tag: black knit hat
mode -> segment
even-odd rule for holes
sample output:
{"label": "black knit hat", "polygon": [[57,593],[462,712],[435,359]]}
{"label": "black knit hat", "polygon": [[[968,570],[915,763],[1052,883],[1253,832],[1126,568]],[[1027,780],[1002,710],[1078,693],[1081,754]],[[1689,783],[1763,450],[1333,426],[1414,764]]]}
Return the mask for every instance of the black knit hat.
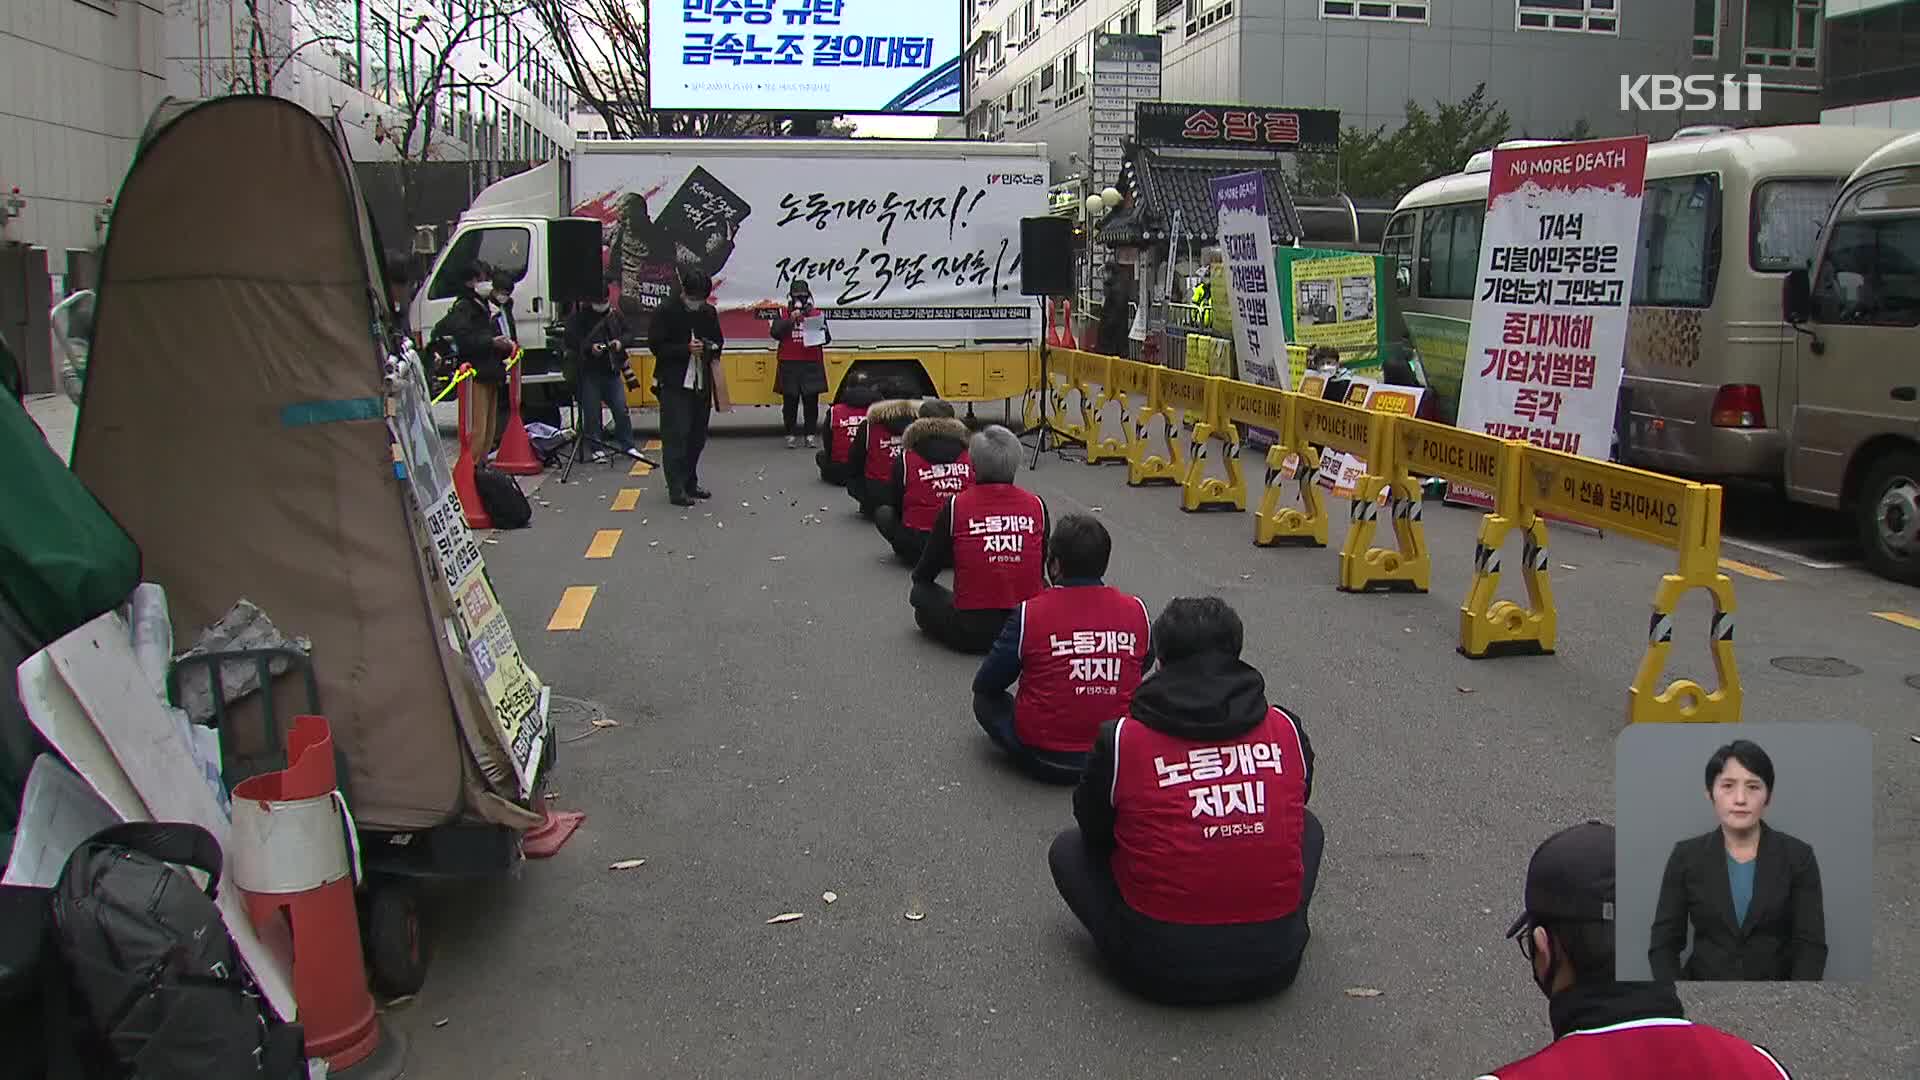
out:
{"label": "black knit hat", "polygon": [[1613,826],[1597,821],[1591,821],[1559,831],[1540,845],[1530,860],[1524,890],[1524,908],[1505,936],[1513,938],[1536,925],[1575,922],[1613,922],[1615,915],[1615,832]]}

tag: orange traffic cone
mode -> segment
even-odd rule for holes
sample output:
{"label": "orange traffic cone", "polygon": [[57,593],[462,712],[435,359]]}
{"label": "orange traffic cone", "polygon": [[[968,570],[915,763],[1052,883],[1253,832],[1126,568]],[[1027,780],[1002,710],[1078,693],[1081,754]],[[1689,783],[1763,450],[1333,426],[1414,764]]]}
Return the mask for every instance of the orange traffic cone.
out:
{"label": "orange traffic cone", "polygon": [[466,524],[471,529],[492,529],[492,521],[479,496],[475,479],[475,463],[472,450],[469,420],[471,378],[462,379],[458,389],[459,423],[459,452],[453,471],[454,485],[461,503]]}
{"label": "orange traffic cone", "polygon": [[543,471],[543,467],[533,448],[521,415],[522,375],[521,365],[517,361],[522,357],[516,352],[510,377],[508,418],[492,463],[493,467],[502,472],[515,475],[536,475]]}
{"label": "orange traffic cone", "polygon": [[288,768],[249,778],[234,788],[232,830],[228,847],[235,885],[243,892],[249,916],[265,936],[292,938],[294,992],[309,1056],[325,1058],[334,1073],[366,1062],[382,1047],[383,1034],[367,984],[355,899],[359,849],[338,783],[329,724],[323,717],[297,716],[287,738]]}

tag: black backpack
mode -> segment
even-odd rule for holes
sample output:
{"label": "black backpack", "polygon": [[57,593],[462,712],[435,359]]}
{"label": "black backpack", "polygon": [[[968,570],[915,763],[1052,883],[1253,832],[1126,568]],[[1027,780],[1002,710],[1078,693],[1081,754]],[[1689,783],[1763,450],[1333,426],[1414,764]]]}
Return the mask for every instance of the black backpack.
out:
{"label": "black backpack", "polygon": [[491,519],[495,529],[516,529],[525,527],[531,522],[532,506],[513,477],[486,465],[476,465],[474,477],[476,490],[483,508]]}
{"label": "black backpack", "polygon": [[[44,1058],[32,1044],[9,1050],[52,1080],[184,1080],[217,1077],[244,1080],[293,1080],[306,1074],[303,1028],[278,1022],[245,969],[212,898],[219,884],[222,853],[211,834],[194,825],[127,823],[101,831],[74,850],[53,890],[39,891],[39,905],[16,890],[10,914],[41,923],[40,949],[25,962],[0,963],[0,982],[35,982],[44,1040]],[[204,891],[172,863],[198,868],[210,876]],[[19,945],[31,931],[22,927],[8,938]]]}

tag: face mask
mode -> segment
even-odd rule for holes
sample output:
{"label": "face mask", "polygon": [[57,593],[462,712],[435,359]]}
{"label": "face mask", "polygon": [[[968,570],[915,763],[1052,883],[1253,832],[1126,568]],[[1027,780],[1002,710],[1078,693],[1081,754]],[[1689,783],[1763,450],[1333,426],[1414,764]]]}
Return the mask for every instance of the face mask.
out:
{"label": "face mask", "polygon": [[597,303],[590,306],[595,313],[606,313],[609,309],[610,305],[606,303]]}
{"label": "face mask", "polygon": [[482,282],[473,286],[473,291],[476,296],[482,299],[487,299],[491,296],[493,285],[489,282]]}
{"label": "face mask", "polygon": [[513,301],[511,295],[499,296],[493,298],[495,303],[504,310],[511,307]]}
{"label": "face mask", "polygon": [[806,309],[811,307],[812,301],[810,295],[800,294],[796,294],[790,298],[792,306],[799,309]]}

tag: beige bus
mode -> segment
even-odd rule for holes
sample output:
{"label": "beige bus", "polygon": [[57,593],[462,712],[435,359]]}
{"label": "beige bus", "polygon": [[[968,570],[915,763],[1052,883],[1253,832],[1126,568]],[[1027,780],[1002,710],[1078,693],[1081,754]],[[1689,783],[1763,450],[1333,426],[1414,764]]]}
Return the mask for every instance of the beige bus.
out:
{"label": "beige bus", "polygon": [[[1809,125],[1724,131],[1653,144],[1649,153],[1625,367],[1621,457],[1629,463],[1688,477],[1781,480],[1796,386],[1788,371],[1795,336],[1781,318],[1781,288],[1788,271],[1806,267],[1841,184],[1867,157],[1903,133],[1892,130]],[[1474,297],[1491,155],[1482,153],[1461,173],[1428,181],[1402,199],[1383,236],[1382,251],[1401,260],[1399,305],[1408,312],[1468,319]]]}
{"label": "beige bus", "polygon": [[1920,132],[1887,144],[1858,167],[1839,195],[1810,270],[1792,271],[1783,287],[1781,314],[1795,329],[1786,381],[1793,391],[1785,474],[1788,495],[1796,501],[1850,511],[1855,516],[1868,565],[1886,577],[1920,585],[1920,224]]}

